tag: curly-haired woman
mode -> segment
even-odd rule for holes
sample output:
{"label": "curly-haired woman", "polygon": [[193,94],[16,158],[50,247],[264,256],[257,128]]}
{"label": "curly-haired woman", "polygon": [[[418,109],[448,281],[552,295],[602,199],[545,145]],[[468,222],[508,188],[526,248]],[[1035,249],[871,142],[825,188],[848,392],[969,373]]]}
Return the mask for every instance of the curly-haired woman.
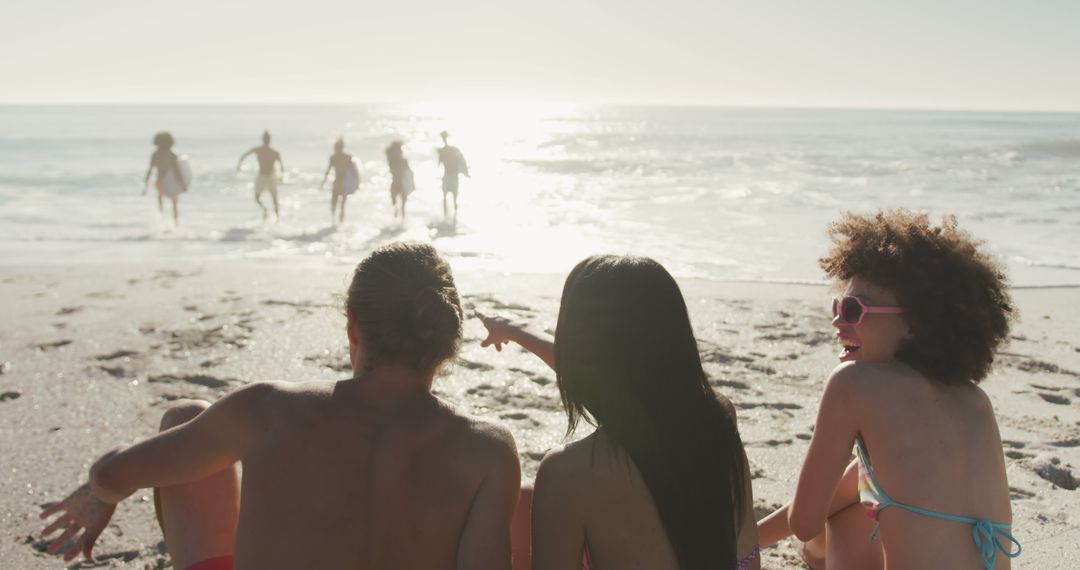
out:
{"label": "curly-haired woman", "polygon": [[812,566],[839,569],[1009,568],[1011,558],[1019,555],[1019,545],[1011,535],[1011,504],[1000,435],[990,399],[977,385],[990,371],[995,348],[1006,338],[1014,312],[1002,270],[951,217],[935,227],[925,215],[891,210],[867,216],[847,215],[828,229],[835,247],[820,263],[826,274],[846,289],[832,305],[841,363],[826,382],[813,435],[792,503],[762,520],[758,527],[763,547],[793,533],[804,542],[803,555]]}

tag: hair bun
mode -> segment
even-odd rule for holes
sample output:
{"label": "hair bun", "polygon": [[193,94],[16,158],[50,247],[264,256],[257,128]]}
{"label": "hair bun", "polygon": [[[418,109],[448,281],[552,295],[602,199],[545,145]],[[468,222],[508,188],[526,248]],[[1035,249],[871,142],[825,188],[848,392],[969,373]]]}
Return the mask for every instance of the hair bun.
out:
{"label": "hair bun", "polygon": [[441,287],[429,286],[421,289],[415,296],[413,302],[413,324],[415,336],[420,339],[427,340],[445,337],[456,333],[461,327],[462,316],[456,304],[452,302],[451,297],[455,290],[449,287]]}

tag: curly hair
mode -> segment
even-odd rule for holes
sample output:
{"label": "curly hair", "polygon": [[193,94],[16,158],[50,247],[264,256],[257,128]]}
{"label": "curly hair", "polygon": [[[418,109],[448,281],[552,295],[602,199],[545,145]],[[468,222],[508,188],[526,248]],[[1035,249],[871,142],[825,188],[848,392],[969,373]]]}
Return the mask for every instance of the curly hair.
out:
{"label": "curly hair", "polygon": [[457,353],[462,335],[463,312],[450,267],[431,245],[412,242],[395,242],[376,249],[358,265],[346,295],[345,309],[362,328],[367,368],[383,362],[395,362],[422,371],[434,370]]}
{"label": "curly hair", "polygon": [[991,369],[995,349],[1007,336],[1015,313],[1003,268],[982,249],[983,242],[958,229],[955,216],[946,216],[939,228],[931,224],[927,215],[903,210],[889,210],[866,216],[846,213],[840,221],[829,224],[828,233],[835,247],[818,262],[829,277],[843,281],[858,277],[894,292],[905,311],[903,317],[911,332],[911,338],[901,343],[895,358],[907,364],[931,380],[947,384],[982,381]]}

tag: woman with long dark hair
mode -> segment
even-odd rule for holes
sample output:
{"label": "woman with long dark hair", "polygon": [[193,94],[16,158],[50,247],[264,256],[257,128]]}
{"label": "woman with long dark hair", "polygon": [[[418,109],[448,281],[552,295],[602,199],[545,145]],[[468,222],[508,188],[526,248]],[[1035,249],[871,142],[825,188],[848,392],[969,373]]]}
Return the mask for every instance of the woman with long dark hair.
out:
{"label": "woman with long dark hair", "polygon": [[[540,465],[532,498],[532,564],[537,569],[589,566],[596,568],[707,569],[760,568],[749,471],[731,402],[715,393],[705,375],[682,293],[671,275],[656,261],[641,257],[593,256],[576,265],[566,280],[554,339],[535,334],[497,318],[480,315],[489,333],[482,346],[516,342],[554,368],[560,394],[568,415],[568,435],[584,420],[597,426],[595,433],[548,454]],[[530,495],[526,489],[519,504],[515,533],[526,526]],[[516,562],[521,560],[519,544],[515,544]]]}

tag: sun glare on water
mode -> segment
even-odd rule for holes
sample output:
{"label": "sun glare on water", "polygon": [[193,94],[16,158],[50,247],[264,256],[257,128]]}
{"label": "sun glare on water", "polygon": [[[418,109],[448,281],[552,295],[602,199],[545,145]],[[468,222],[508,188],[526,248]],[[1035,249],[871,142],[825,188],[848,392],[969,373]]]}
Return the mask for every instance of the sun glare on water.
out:
{"label": "sun glare on water", "polygon": [[[563,272],[592,248],[600,247],[579,224],[562,223],[595,208],[574,199],[581,181],[542,175],[525,163],[562,158],[558,141],[579,127],[571,125],[588,111],[572,104],[494,100],[483,101],[429,102],[402,107],[412,133],[408,134],[414,150],[442,145],[437,134],[444,130],[450,133],[449,143],[460,148],[467,158],[472,177],[462,180],[461,213],[457,227],[440,227],[433,234],[440,249],[463,264],[495,267],[510,271]],[[418,179],[437,178],[442,174],[432,166],[418,162],[414,167]]]}

